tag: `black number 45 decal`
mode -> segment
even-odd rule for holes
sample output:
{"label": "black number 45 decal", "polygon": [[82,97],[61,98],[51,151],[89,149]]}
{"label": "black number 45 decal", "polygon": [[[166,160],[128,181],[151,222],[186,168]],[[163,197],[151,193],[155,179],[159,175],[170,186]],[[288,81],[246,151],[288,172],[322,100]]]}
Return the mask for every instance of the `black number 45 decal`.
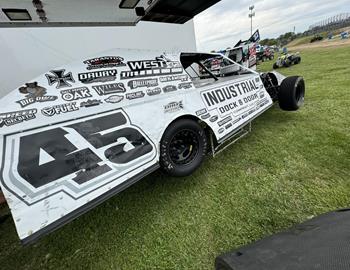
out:
{"label": "black number 45 decal", "polygon": [[[76,183],[81,184],[93,179],[113,170],[105,161],[109,160],[112,164],[119,165],[125,165],[151,152],[153,148],[149,141],[136,129],[127,124],[127,120],[123,113],[119,112],[113,114],[61,127],[57,127],[49,130],[25,136],[20,138],[18,168],[19,175],[34,187],[38,188],[74,173],[76,174],[73,179]],[[75,146],[80,142],[82,136],[86,140],[85,144],[89,146],[83,149],[79,149]],[[103,150],[104,156],[98,155],[94,149],[98,149]],[[41,158],[44,152],[47,158],[44,163]],[[74,135],[75,132],[79,133],[81,136]]]}

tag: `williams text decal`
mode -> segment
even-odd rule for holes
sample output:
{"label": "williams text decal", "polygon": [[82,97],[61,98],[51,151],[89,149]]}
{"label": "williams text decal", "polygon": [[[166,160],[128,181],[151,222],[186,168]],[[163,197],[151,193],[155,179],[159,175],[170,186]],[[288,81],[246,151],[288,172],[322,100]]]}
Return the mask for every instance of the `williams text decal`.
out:
{"label": "williams text decal", "polygon": [[93,86],[92,87],[97,93],[97,94],[101,96],[106,95],[118,93],[122,93],[127,92],[123,83],[111,83],[113,84],[108,84]]}

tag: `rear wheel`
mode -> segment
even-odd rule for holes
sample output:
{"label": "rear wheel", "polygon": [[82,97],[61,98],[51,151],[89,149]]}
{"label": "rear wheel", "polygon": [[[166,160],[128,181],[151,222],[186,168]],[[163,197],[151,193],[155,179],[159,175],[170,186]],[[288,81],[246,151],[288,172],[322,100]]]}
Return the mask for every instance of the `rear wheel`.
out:
{"label": "rear wheel", "polygon": [[299,109],[303,104],[304,103],[305,89],[305,85],[304,80],[302,77],[296,76],[292,76],[294,77],[288,77],[282,81],[278,95],[279,104],[281,109],[288,111],[295,111]]}
{"label": "rear wheel", "polygon": [[301,57],[297,57],[294,62],[295,64],[299,64],[301,61]]}
{"label": "rear wheel", "polygon": [[195,121],[187,119],[183,119],[172,124],[168,127],[163,136],[160,145],[160,165],[163,170],[170,175],[179,177],[191,175],[201,164],[207,151],[207,140],[206,135],[202,127]]}
{"label": "rear wheel", "polygon": [[289,60],[285,60],[283,64],[283,66],[287,68],[291,66],[291,62],[290,64]]}

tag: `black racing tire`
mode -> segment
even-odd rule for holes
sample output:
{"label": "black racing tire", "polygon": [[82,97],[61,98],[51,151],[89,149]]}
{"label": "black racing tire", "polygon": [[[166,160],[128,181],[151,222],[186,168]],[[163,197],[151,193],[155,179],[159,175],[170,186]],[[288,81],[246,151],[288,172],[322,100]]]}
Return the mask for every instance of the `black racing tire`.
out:
{"label": "black racing tire", "polygon": [[160,163],[161,169],[171,176],[180,177],[188,176],[200,167],[204,159],[208,146],[206,134],[203,128],[195,121],[188,119],[182,119],[171,124],[164,133],[160,143]]}
{"label": "black racing tire", "polygon": [[278,95],[279,105],[282,110],[289,111],[295,111],[299,109],[303,104],[304,103],[305,91],[305,83],[303,78],[298,76],[291,76],[293,77],[288,77],[282,81]]}
{"label": "black racing tire", "polygon": [[274,63],[273,65],[273,69],[278,69],[279,68],[277,64],[278,63]]}
{"label": "black racing tire", "polygon": [[283,65],[285,68],[289,68],[291,65],[291,63],[290,62],[286,60],[287,61],[284,61]]}
{"label": "black racing tire", "polygon": [[295,61],[295,64],[297,64],[301,63],[301,57],[297,57]]}

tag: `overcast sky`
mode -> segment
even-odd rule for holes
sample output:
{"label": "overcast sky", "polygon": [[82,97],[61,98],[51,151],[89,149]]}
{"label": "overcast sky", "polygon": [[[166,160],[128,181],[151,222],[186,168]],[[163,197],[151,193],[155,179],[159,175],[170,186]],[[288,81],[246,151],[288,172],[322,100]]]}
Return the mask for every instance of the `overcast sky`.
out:
{"label": "overcast sky", "polygon": [[248,17],[249,10],[248,9],[249,5],[254,4],[255,6],[256,15],[253,20],[253,29],[259,29],[261,34],[261,39],[276,37],[283,33],[293,31],[294,25],[296,28],[296,32],[302,32],[308,29],[310,25],[327,18],[345,12],[350,12],[349,0],[254,0],[222,0],[219,3],[195,17],[195,22],[198,51],[207,51],[223,49],[234,45],[241,39],[248,39],[250,35],[250,20]]}

